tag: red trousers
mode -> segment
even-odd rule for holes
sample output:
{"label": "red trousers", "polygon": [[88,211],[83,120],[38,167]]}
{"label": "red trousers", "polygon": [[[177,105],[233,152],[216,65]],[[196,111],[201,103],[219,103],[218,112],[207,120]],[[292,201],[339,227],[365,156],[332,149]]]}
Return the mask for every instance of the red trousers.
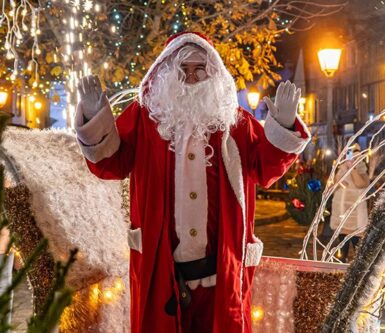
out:
{"label": "red trousers", "polygon": [[205,288],[199,285],[195,290],[191,290],[191,295],[192,297],[191,302],[187,309],[182,309],[182,333],[212,333],[213,327],[214,305],[215,291],[215,287],[211,287]]}

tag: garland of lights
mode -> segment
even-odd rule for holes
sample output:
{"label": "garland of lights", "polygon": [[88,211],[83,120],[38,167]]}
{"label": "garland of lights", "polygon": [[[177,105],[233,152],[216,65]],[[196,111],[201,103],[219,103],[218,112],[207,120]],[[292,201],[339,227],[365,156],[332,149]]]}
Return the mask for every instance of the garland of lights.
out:
{"label": "garland of lights", "polygon": [[[370,126],[385,116],[385,110],[372,119],[368,121],[355,135],[351,137],[334,164],[323,194],[320,206],[310,226],[309,230],[304,239],[303,246],[301,253],[301,259],[308,259],[307,248],[310,238],[313,237],[313,260],[317,260],[317,245],[323,246],[323,251],[321,261],[339,261],[335,255],[349,239],[364,230],[357,230],[346,237],[342,242],[332,249],[333,243],[337,238],[345,223],[353,211],[357,208],[360,203],[364,202],[370,198],[376,196],[385,186],[385,182],[380,182],[385,174],[385,170],[381,171],[363,192],[350,208],[341,216],[339,225],[330,240],[326,246],[322,244],[318,237],[318,229],[320,222],[324,220],[324,213],[327,202],[339,186],[343,186],[342,182],[347,178],[355,167],[365,159],[368,161],[378,152],[379,153],[381,148],[385,146],[385,139],[381,139],[379,142],[375,143],[375,139],[385,130],[385,124],[380,127],[371,138],[368,148],[355,155],[352,160],[353,162],[352,168],[348,171],[336,183],[335,178],[337,168],[346,161],[346,152],[350,149],[357,138]],[[368,193],[377,186],[371,195]]]}
{"label": "garland of lights", "polygon": [[[0,26],[6,23],[7,27],[7,31],[4,44],[4,47],[6,51],[6,59],[10,60],[14,59],[14,67],[13,72],[10,78],[12,81],[16,80],[20,70],[19,63],[19,57],[15,48],[19,47],[23,40],[23,34],[27,34],[28,30],[34,41],[33,41],[31,60],[28,65],[27,69],[32,72],[34,70],[35,75],[33,85],[35,89],[38,85],[38,64],[36,56],[41,54],[38,41],[38,37],[41,33],[39,25],[40,20],[39,13],[41,9],[34,6],[27,0],[21,0],[19,4],[14,0],[10,0],[11,11],[7,12],[6,5],[6,0],[2,2]],[[29,14],[31,17],[31,24],[30,29],[26,23],[26,19]]]}

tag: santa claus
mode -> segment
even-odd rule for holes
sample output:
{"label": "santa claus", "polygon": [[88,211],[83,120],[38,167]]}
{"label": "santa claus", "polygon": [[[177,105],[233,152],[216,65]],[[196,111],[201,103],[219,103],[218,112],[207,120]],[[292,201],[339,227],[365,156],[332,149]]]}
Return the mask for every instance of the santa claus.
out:
{"label": "santa claus", "polygon": [[308,143],[310,136],[304,124],[296,114],[300,91],[290,82],[279,84],[275,104],[266,99],[269,111],[264,127],[249,113],[239,107],[234,81],[210,41],[199,33],[183,33],[171,37],[163,51],[151,67],[141,83],[138,98],[115,120],[106,96],[97,77],[90,76],[82,79],[79,88],[81,100],[78,106],[75,123],[78,140],[90,171],[98,177],[108,180],[130,178],[130,210],[131,226],[128,239],[131,249],[130,272],[131,294],[131,320],[133,333],[230,333],[251,332],[251,286],[254,272],[262,254],[263,244],[254,234],[255,184],[268,187],[283,175]]}

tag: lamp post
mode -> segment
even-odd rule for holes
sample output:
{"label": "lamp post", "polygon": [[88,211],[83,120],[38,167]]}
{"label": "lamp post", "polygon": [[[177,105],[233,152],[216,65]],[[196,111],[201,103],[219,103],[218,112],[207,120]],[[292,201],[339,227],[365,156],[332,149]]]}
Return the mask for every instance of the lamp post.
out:
{"label": "lamp post", "polygon": [[327,139],[328,147],[333,148],[332,125],[333,127],[333,77],[339,66],[340,58],[342,50],[338,48],[331,48],[327,49],[322,49],[318,51],[318,57],[321,69],[327,78]]}
{"label": "lamp post", "polygon": [[247,100],[249,105],[252,110],[254,117],[256,116],[255,113],[256,110],[258,106],[260,98],[260,94],[259,92],[250,91],[247,95]]}

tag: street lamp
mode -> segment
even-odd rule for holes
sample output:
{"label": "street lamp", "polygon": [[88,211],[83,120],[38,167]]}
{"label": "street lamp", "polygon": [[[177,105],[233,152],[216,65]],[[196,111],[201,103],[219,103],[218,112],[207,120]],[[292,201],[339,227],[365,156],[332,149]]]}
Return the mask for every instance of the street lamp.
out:
{"label": "street lamp", "polygon": [[5,91],[0,91],[0,108],[4,107],[7,101],[8,95],[9,94]]}
{"label": "street lamp", "polygon": [[331,48],[327,49],[322,49],[318,51],[318,57],[321,69],[324,73],[327,78],[327,139],[328,147],[333,147],[332,127],[333,125],[333,79],[332,79],[335,73],[338,69],[342,50],[338,48]]}
{"label": "street lamp", "polygon": [[338,70],[342,49],[338,49],[334,48],[336,49],[322,49],[318,51],[318,57],[321,69],[327,77],[333,77],[334,73]]}
{"label": "street lamp", "polygon": [[260,97],[260,93],[258,92],[249,91],[247,95],[247,100],[249,105],[253,112],[254,118],[255,116],[255,111],[257,108],[259,103]]}

